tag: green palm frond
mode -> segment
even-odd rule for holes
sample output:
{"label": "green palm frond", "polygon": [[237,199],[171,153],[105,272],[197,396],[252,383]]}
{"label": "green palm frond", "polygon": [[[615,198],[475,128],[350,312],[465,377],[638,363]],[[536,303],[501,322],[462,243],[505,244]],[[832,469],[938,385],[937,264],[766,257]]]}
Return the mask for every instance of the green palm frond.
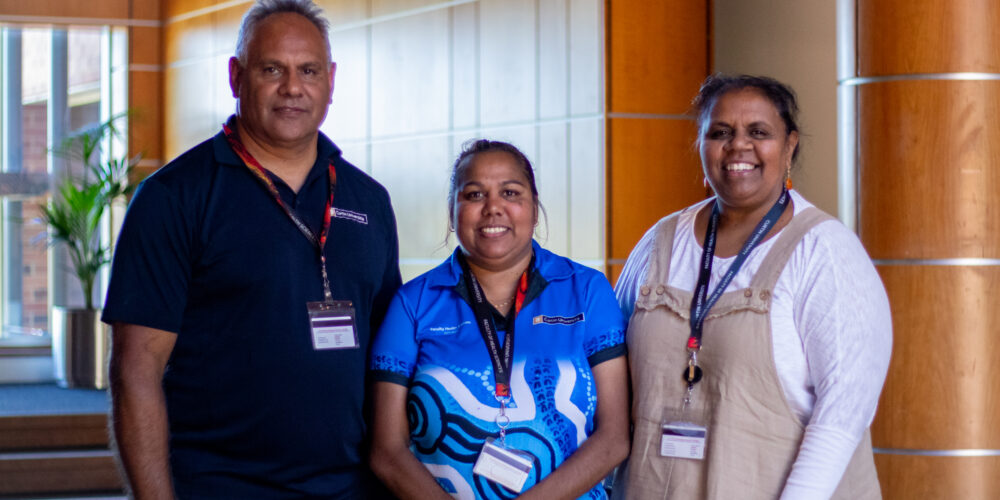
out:
{"label": "green palm frond", "polygon": [[126,112],[114,116],[106,121],[84,127],[72,134],[50,150],[56,155],[83,161],[85,173],[81,179],[65,178],[59,183],[57,191],[49,203],[41,207],[41,220],[48,225],[47,239],[50,245],[63,244],[67,247],[73,269],[83,288],[86,308],[93,309],[92,294],[93,286],[102,267],[110,261],[112,250],[101,238],[101,219],[106,210],[114,201],[131,193],[134,188],[129,182],[129,175],[141,158],[141,154],[131,158],[123,157],[99,161],[101,146],[105,139],[121,133],[115,122],[131,114]]}

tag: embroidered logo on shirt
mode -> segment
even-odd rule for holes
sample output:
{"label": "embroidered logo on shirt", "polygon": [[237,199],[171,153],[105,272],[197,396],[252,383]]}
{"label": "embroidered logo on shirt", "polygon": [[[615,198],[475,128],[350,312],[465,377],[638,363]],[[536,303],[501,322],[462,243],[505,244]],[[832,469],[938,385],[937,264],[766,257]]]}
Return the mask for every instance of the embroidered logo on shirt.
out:
{"label": "embroidered logo on shirt", "polygon": [[466,321],[456,326],[448,326],[430,327],[429,330],[430,332],[441,333],[449,333],[457,331],[460,327],[473,323],[470,321]]}
{"label": "embroidered logo on shirt", "polygon": [[554,316],[538,315],[533,318],[532,324],[539,324],[543,323],[547,324],[564,325],[570,325],[579,322],[584,321],[584,313],[580,313],[572,317]]}
{"label": "embroidered logo on shirt", "polygon": [[332,217],[350,220],[358,223],[368,225],[368,219],[366,214],[351,211],[340,208],[332,207],[331,212]]}

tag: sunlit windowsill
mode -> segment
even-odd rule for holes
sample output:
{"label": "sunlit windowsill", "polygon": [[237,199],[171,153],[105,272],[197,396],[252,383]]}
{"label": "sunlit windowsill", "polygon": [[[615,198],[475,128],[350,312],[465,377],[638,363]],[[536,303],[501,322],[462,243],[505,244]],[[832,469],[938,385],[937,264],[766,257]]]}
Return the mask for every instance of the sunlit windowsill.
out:
{"label": "sunlit windowsill", "polygon": [[47,336],[38,336],[16,335],[0,339],[0,384],[13,384],[26,383],[30,384],[45,383],[53,383],[54,377],[51,343],[51,339]]}

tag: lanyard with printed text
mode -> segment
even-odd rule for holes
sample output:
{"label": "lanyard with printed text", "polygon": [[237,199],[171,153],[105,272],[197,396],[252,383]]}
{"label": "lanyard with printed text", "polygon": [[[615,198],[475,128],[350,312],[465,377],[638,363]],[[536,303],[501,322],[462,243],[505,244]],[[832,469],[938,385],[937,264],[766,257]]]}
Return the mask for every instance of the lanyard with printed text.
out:
{"label": "lanyard with printed text", "polygon": [[336,171],[332,161],[329,165],[329,188],[330,194],[324,212],[322,226],[318,238],[305,224],[283,201],[273,181],[265,169],[246,149],[237,136],[227,124],[223,124],[224,134],[234,152],[242,159],[245,165],[264,186],[273,197],[279,206],[286,214],[305,237],[317,248],[320,260],[325,302],[332,301],[332,294],[327,273],[324,250],[330,228],[331,214],[336,183]]}
{"label": "lanyard with printed text", "polygon": [[[510,396],[510,371],[513,357],[514,337],[514,321],[523,306],[528,286],[528,270],[524,271],[520,277],[513,306],[507,318],[507,329],[504,342],[501,346],[491,310],[481,286],[470,269],[464,255],[459,254],[459,259],[463,272],[466,277],[466,284],[472,308],[475,315],[477,324],[484,340],[494,368],[495,390],[495,395],[502,406]],[[533,264],[533,257],[528,269],[530,270]]]}
{"label": "lanyard with printed text", "polygon": [[687,343],[689,355],[688,366],[684,369],[683,378],[688,383],[689,391],[701,378],[702,372],[697,363],[697,352],[701,347],[704,320],[712,306],[716,303],[753,250],[777,222],[790,202],[790,194],[784,189],[778,199],[761,221],[757,225],[751,235],[745,242],[734,260],[709,297],[708,287],[713,261],[720,211],[718,199],[714,204],[712,212],[707,225],[699,275],[690,310],[690,325],[691,333]]}

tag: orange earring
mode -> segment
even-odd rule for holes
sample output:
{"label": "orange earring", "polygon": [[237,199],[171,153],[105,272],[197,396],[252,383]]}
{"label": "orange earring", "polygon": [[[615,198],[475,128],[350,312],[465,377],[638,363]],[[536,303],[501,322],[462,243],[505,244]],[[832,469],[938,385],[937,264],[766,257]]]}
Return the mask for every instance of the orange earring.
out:
{"label": "orange earring", "polygon": [[793,186],[792,179],[791,180],[790,170],[786,173],[785,186],[786,190],[791,190]]}

